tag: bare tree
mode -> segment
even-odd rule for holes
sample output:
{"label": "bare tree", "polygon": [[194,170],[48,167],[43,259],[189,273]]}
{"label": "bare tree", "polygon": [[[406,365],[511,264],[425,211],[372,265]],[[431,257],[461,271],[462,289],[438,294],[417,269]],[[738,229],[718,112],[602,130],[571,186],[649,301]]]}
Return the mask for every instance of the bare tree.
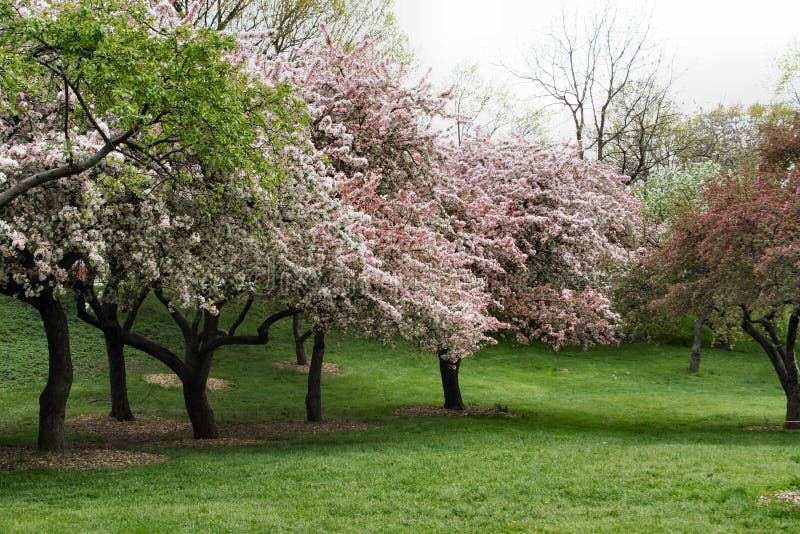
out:
{"label": "bare tree", "polygon": [[[394,0],[209,0],[202,7],[198,17],[199,24],[221,31],[248,32],[270,30],[269,37],[264,39],[263,48],[272,54],[295,53],[303,49],[312,41],[321,37],[323,25],[334,40],[347,47],[351,46],[364,36],[382,34],[381,51],[387,55],[406,60],[410,58],[406,38],[399,29],[393,11]],[[185,13],[192,0],[176,0],[175,5],[179,12]]]}
{"label": "bare tree", "polygon": [[533,83],[542,91],[542,95],[569,111],[580,153],[592,152],[598,160],[605,160],[608,147],[620,134],[619,128],[612,124],[611,115],[620,113],[618,107],[623,103],[625,92],[637,82],[651,89],[661,65],[661,58],[649,40],[650,16],[639,14],[632,16],[625,21],[612,6],[607,5],[599,10],[581,17],[569,15],[563,10],[557,27],[525,55],[523,69],[508,69],[519,78]]}
{"label": "bare tree", "polygon": [[[231,23],[240,19],[243,15],[252,5],[256,3],[256,0],[211,0],[202,4],[197,17],[198,23],[205,27],[212,28],[218,31],[225,31]],[[184,16],[193,4],[193,0],[175,0],[173,5],[178,13]]]}
{"label": "bare tree", "polygon": [[779,60],[779,65],[783,71],[776,90],[776,95],[788,100],[789,104],[796,108],[800,108],[800,39],[796,39]]}
{"label": "bare tree", "polygon": [[478,135],[482,137],[495,137],[504,133],[540,140],[544,139],[544,110],[525,105],[502,85],[487,80],[480,75],[477,64],[466,64],[455,67],[451,80],[451,87],[449,91],[452,115],[456,125],[456,139],[459,145],[470,135]]}
{"label": "bare tree", "polygon": [[652,76],[645,79],[629,82],[615,103],[611,106],[606,127],[606,141],[603,158],[608,163],[614,166],[623,174],[630,177],[632,182],[646,180],[652,170],[663,165],[669,165],[692,149],[693,140],[681,126],[683,117],[668,95],[669,85],[660,83]]}

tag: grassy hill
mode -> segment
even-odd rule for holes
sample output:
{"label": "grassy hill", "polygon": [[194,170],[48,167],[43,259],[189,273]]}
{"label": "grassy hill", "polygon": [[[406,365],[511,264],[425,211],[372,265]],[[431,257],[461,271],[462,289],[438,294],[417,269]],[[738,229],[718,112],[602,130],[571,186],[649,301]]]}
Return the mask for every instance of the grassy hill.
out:
{"label": "grassy hill", "polygon": [[[465,400],[470,406],[505,407],[520,417],[398,417],[391,414],[397,407],[441,404],[437,359],[400,345],[392,347],[336,335],[330,337],[326,359],[341,366],[343,375],[322,377],[324,417],[367,421],[380,426],[373,430],[283,436],[280,445],[156,450],[171,457],[167,463],[92,471],[33,471],[0,473],[0,531],[273,531],[668,531],[673,532],[796,531],[800,509],[787,504],[759,501],[759,497],[783,489],[800,489],[800,433],[747,431],[746,426],[781,423],[785,401],[766,356],[747,346],[734,352],[706,351],[701,374],[689,376],[687,348],[647,345],[552,352],[544,347],[493,346],[462,365],[461,378]],[[212,376],[232,381],[233,387],[209,394],[219,423],[302,419],[306,377],[291,369],[274,369],[271,362],[293,358],[289,322],[276,326],[269,347],[234,347],[219,352]],[[0,445],[35,443],[38,396],[46,375],[45,340],[35,311],[5,298],[0,303]],[[109,411],[102,336],[75,321],[72,340],[76,377],[66,417]],[[185,420],[181,393],[143,382],[143,374],[167,371],[155,360],[131,350],[128,357],[130,398],[135,413]],[[174,345],[179,336],[154,302],[142,311],[139,329]]]}

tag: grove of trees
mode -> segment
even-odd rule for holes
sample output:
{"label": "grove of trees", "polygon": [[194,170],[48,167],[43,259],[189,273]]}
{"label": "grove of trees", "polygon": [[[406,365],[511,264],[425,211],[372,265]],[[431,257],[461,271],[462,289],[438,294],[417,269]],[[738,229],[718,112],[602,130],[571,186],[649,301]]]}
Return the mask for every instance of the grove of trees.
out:
{"label": "grove of trees", "polygon": [[[126,387],[125,348],[134,348],[158,360],[179,378],[195,438],[214,439],[219,431],[205,390],[216,350],[226,346],[267,344],[275,322],[292,319],[298,363],[307,361],[306,340],[313,340],[305,410],[309,421],[322,420],[321,373],[327,332],[335,330],[391,342],[400,338],[437,359],[446,409],[465,410],[458,380],[461,363],[485,345],[506,337],[523,344],[541,342],[553,347],[619,342],[623,323],[646,329],[650,311],[658,307],[701,317],[723,333],[738,325],[764,348],[787,395],[786,428],[800,428],[800,389],[794,349],[800,315],[797,279],[798,227],[797,116],[786,106],[763,111],[729,161],[685,151],[685,132],[713,136],[712,117],[681,129],[647,52],[646,35],[631,28],[617,41],[615,13],[605,10],[595,21],[586,63],[568,80],[536,70],[528,76],[569,107],[576,125],[577,146],[544,145],[530,139],[530,123],[516,121],[517,135],[500,137],[472,125],[483,106],[465,87],[441,95],[427,78],[414,78],[387,0],[182,2],[137,0],[0,0],[0,290],[39,311],[48,344],[49,377],[41,395],[38,446],[43,452],[64,450],[64,416],[73,376],[67,308],[103,335],[108,357],[111,416],[122,421],[134,418]],[[161,303],[184,340],[179,351],[136,329],[137,312],[147,298]],[[577,46],[565,22],[553,53],[571,58]],[[457,133],[440,128],[455,121]]]}

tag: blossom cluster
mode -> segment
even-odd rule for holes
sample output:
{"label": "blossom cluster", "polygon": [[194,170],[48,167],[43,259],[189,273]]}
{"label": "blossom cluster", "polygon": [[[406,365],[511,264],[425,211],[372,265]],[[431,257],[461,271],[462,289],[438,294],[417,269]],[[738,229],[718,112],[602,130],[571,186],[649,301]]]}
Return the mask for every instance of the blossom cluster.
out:
{"label": "blossom cluster", "polygon": [[[226,173],[204,160],[200,145],[183,149],[180,166],[166,159],[141,159],[121,150],[77,176],[34,189],[3,210],[0,225],[0,271],[20,295],[34,295],[46,285],[63,290],[87,284],[114,289],[103,296],[123,302],[146,286],[169,293],[171,307],[215,313],[226,303],[245,296],[301,310],[318,329],[335,328],[388,340],[403,337],[425,351],[444,353],[453,360],[470,355],[501,330],[512,331],[522,341],[537,339],[553,345],[614,342],[617,318],[606,295],[606,271],[628,254],[630,229],[637,224],[639,206],[612,169],[581,159],[569,149],[536,146],[524,141],[470,140],[455,148],[435,126],[446,108],[446,97],[435,93],[425,78],[413,84],[403,67],[379,59],[369,38],[347,52],[329,38],[300,55],[271,58],[257,54],[245,45],[225,57],[246,71],[255,87],[292,87],[294,101],[304,105],[308,120],[276,137],[270,127],[281,116],[280,108],[261,108],[260,133],[250,146],[264,164],[234,168]],[[61,121],[75,94],[42,100],[22,94],[2,116],[4,136],[0,141],[0,177],[11,184],[18,177],[89,156],[102,146],[118,118],[112,113],[98,116],[103,125],[65,134]],[[153,29],[190,28],[201,2],[196,2],[180,17],[169,0],[152,3]],[[156,141],[178,150],[177,140]],[[180,177],[166,180],[163,171]]]}

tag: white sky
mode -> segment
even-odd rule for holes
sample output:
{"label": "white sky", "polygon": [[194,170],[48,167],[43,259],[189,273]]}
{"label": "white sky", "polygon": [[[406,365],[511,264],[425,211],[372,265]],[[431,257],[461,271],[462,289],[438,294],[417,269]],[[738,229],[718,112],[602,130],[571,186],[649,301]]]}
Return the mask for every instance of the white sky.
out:
{"label": "white sky", "polygon": [[[778,75],[777,60],[793,40],[800,38],[800,0],[763,0],[753,1],[731,0],[651,0],[649,5],[653,13],[651,34],[655,42],[660,43],[674,73],[673,94],[684,110],[709,109],[719,103],[725,104],[763,102],[772,99]],[[458,63],[477,63],[485,78],[506,81],[516,93],[525,94],[536,92],[532,86],[519,85],[498,63],[513,64],[523,50],[550,28],[559,15],[562,2],[550,0],[394,0],[399,26],[408,36],[420,65],[432,68],[433,80],[446,80]],[[591,8],[594,2],[579,0],[563,0],[567,13]],[[643,1],[619,0],[615,3],[620,13],[642,7]]]}

